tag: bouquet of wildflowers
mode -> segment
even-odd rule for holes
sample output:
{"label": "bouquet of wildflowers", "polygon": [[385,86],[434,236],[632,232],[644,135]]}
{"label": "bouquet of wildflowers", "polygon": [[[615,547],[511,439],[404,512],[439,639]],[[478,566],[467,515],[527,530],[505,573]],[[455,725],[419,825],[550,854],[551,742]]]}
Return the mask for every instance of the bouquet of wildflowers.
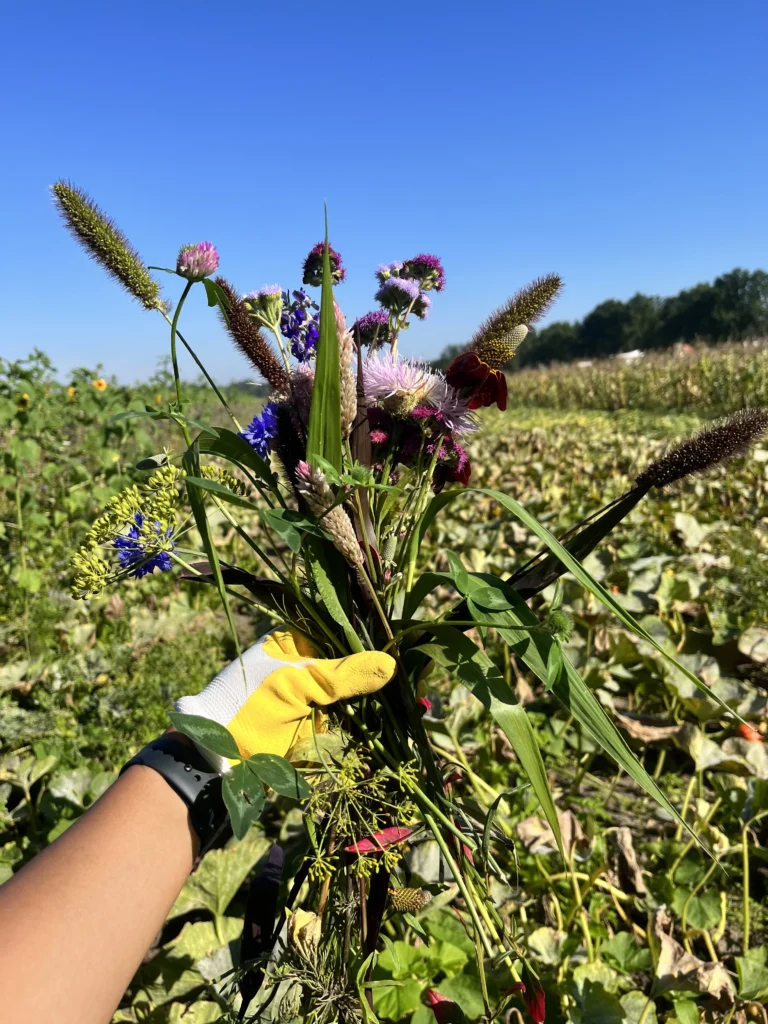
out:
{"label": "bouquet of wildflowers", "polygon": [[[86,598],[119,580],[172,569],[216,587],[229,620],[232,595],[305,637],[328,658],[384,650],[396,660],[394,680],[376,694],[339,706],[289,758],[302,775],[303,854],[286,899],[269,920],[260,924],[258,941],[243,942],[240,1018],[256,1019],[264,1002],[279,1001],[282,1015],[317,1021],[375,1021],[376,961],[384,943],[383,920],[412,937],[422,934],[421,918],[432,905],[452,906],[474,946],[486,1021],[502,1018],[516,1000],[535,1022],[545,1020],[544,993],[520,941],[490,895],[492,880],[505,878],[498,851],[510,843],[494,819],[503,794],[463,797],[455,765],[436,739],[440,724],[426,695],[428,676],[435,670],[471,691],[509,741],[563,853],[558,817],[532,726],[508,679],[486,652],[488,632],[508,646],[511,658],[552,692],[591,738],[678,822],[679,815],[630,749],[563,650],[570,622],[561,610],[539,618],[528,602],[567,571],[666,660],[674,660],[584,567],[581,561],[647,493],[744,450],[768,425],[766,411],[746,411],[684,443],[644,470],[627,493],[557,539],[510,494],[482,491],[541,540],[541,553],[506,579],[470,570],[449,550],[437,570],[422,558],[429,529],[473,483],[464,440],[482,427],[478,410],[493,405],[507,409],[506,363],[559,294],[562,281],[552,273],[531,282],[489,316],[444,374],[397,351],[401,333],[425,318],[447,284],[440,258],[426,253],[378,267],[374,310],[348,320],[334,294],[347,275],[340,255],[325,240],[309,251],[303,266],[302,287],[291,292],[275,284],[244,295],[218,273],[219,254],[209,242],[181,247],[173,273],[184,283],[173,314],[148,269],[121,233],[84,193],[63,181],[53,187],[56,204],[75,237],[146,309],[158,311],[168,324],[177,397],[166,409],[146,412],[173,421],[183,442],[180,455],[167,450],[138,464],[152,475],[110,501],[74,561],[75,591]],[[269,388],[268,401],[248,424],[240,424],[179,327],[185,300],[196,283],[204,288],[226,331]],[[201,426],[187,416],[177,357],[184,345],[220,398],[225,426]],[[438,844],[441,882],[412,888],[404,853],[426,839]],[[251,789],[227,794],[234,829],[243,835],[265,801],[262,782],[251,779]],[[213,512],[238,534],[249,557],[239,566],[225,562],[218,551]],[[439,1023],[462,1019],[460,1006],[432,991],[428,1001]],[[678,670],[720,703],[704,683],[675,662]],[[280,878],[272,863],[261,882]],[[435,593],[449,594],[435,615]],[[506,972],[506,986],[485,982]]]}

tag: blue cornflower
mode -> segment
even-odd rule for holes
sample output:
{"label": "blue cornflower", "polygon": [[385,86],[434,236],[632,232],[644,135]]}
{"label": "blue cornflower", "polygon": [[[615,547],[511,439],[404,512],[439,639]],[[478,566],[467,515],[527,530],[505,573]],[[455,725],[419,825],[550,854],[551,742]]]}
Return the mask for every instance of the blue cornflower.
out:
{"label": "blue cornflower", "polygon": [[270,402],[264,408],[260,416],[256,415],[248,426],[239,436],[246,440],[262,459],[268,459],[271,443],[277,432],[277,404]]}
{"label": "blue cornflower", "polygon": [[314,354],[319,337],[319,312],[312,313],[311,310],[318,310],[317,305],[307,295],[303,288],[293,292],[293,299],[292,303],[288,291],[283,292],[283,306],[280,324],[281,333],[290,343],[291,352],[300,363],[307,362]]}
{"label": "blue cornflower", "polygon": [[[120,535],[114,539],[113,545],[117,550],[117,555],[121,568],[133,570],[130,574],[139,579],[157,569],[165,572],[173,567],[168,550],[158,550],[153,542],[143,530],[145,518],[142,513],[136,512],[126,535]],[[156,521],[152,524],[151,531],[161,539],[171,538],[174,528],[170,525],[164,532],[161,523]]]}

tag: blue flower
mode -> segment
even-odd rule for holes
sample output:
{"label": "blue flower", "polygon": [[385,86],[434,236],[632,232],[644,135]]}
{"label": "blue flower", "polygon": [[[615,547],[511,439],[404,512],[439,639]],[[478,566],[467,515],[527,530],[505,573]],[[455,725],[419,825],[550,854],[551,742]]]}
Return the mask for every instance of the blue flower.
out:
{"label": "blue flower", "polygon": [[[145,518],[142,513],[136,512],[126,535],[117,536],[112,543],[117,550],[117,555],[121,568],[131,569],[130,575],[139,579],[157,569],[165,572],[173,567],[168,550],[158,550],[155,543],[144,528]],[[170,525],[165,531],[159,522],[155,521],[148,532],[158,535],[158,539],[163,542],[172,536],[173,529]]]}
{"label": "blue flower", "polygon": [[264,408],[260,416],[256,415],[248,426],[239,436],[246,440],[262,459],[269,459],[270,443],[277,434],[277,418],[276,411],[278,407],[276,403],[269,402]]}
{"label": "blue flower", "polygon": [[293,292],[293,302],[290,301],[290,296],[287,291],[283,293],[283,308],[280,323],[280,332],[290,343],[291,352],[300,363],[306,362],[314,355],[319,336],[319,312],[312,313],[311,309],[318,310],[317,305],[307,295],[303,288]]}

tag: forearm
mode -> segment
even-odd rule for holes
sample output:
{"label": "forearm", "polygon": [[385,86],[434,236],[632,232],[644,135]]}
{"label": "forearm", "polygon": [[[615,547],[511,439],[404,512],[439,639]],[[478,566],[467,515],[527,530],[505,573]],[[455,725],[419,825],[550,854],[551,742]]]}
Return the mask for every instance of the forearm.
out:
{"label": "forearm", "polygon": [[18,1024],[38,1024],[45,1020],[61,1024],[107,1024],[193,866],[198,841],[190,825],[187,807],[159,774],[147,767],[135,766],[128,769],[79,821],[0,888],[0,1003],[3,1018]]}

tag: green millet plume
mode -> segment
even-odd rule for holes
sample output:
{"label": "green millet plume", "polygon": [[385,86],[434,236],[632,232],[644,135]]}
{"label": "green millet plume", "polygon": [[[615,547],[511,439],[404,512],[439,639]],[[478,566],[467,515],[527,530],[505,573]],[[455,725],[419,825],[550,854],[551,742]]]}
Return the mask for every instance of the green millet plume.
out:
{"label": "green millet plume", "polygon": [[67,227],[91,257],[119,282],[135,298],[148,310],[156,309],[166,312],[171,308],[161,296],[159,284],[152,277],[136,251],[120,230],[99,208],[85,192],[62,179],[52,186],[54,202]]}
{"label": "green millet plume", "polygon": [[521,290],[490,316],[474,334],[470,346],[491,368],[500,368],[511,359],[527,332],[527,328],[541,318],[553,304],[563,285],[561,278],[553,273],[537,279]]}

